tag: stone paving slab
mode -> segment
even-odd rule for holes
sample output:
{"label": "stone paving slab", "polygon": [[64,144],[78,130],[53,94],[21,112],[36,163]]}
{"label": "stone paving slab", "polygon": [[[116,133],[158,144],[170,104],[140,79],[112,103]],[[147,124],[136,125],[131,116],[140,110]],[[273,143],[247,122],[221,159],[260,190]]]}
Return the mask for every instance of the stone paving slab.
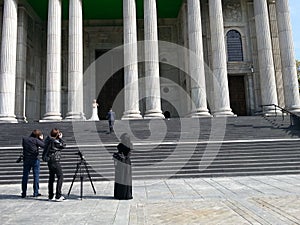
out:
{"label": "stone paving slab", "polygon": [[[41,184],[40,192],[44,195],[38,198],[30,197],[24,199],[20,198],[21,185],[0,185],[0,207],[1,211],[0,218],[1,224],[74,224],[78,225],[83,224],[149,225],[166,224],[226,224],[231,225],[254,224],[300,224],[300,175],[258,176],[214,178],[181,179],[133,181],[133,200],[123,201],[112,199],[114,182],[110,181],[93,183],[98,194],[95,195],[89,182],[85,180],[83,189],[84,193],[83,199],[80,201],[80,182],[75,182],[70,195],[66,201],[62,202],[47,201],[47,184]],[[71,183],[64,183],[63,192],[67,194]],[[29,183],[28,193],[32,193],[32,187]]]}
{"label": "stone paving slab", "polygon": [[186,224],[249,224],[245,219],[241,217],[228,207],[225,202],[221,201],[211,200],[197,200],[195,201],[170,202],[158,203],[146,203],[144,207],[146,218],[146,224]]}

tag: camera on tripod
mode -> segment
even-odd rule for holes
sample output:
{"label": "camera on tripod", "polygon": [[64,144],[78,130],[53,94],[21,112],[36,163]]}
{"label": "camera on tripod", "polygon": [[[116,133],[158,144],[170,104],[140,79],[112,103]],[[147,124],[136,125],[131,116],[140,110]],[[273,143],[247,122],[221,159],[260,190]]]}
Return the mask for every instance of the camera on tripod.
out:
{"label": "camera on tripod", "polygon": [[[95,195],[96,193],[96,191],[92,181],[92,179],[89,172],[88,168],[88,164],[84,158],[84,156],[80,150],[77,150],[79,151],[75,154],[78,155],[80,158],[80,160],[78,160],[77,165],[73,178],[68,194],[68,196],[70,195],[73,184],[77,176],[78,173],[80,177],[81,186],[80,184],[80,197],[82,200],[83,190],[83,181],[84,173],[87,174],[87,175],[89,179]],[[85,171],[82,170],[86,169],[85,170]]]}

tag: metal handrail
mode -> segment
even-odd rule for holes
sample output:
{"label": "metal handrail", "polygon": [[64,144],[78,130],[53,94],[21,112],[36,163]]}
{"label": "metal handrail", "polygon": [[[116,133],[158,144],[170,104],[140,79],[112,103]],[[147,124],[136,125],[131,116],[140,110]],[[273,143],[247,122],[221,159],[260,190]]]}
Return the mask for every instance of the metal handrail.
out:
{"label": "metal handrail", "polygon": [[290,125],[297,125],[294,123],[294,119],[295,120],[299,121],[297,123],[298,126],[300,123],[300,116],[294,113],[279,106],[275,104],[268,104],[264,105],[261,105],[261,107],[267,107],[274,106],[275,112],[275,116],[277,116],[277,108],[283,113],[281,114],[284,121],[284,113],[286,113],[290,115]]}

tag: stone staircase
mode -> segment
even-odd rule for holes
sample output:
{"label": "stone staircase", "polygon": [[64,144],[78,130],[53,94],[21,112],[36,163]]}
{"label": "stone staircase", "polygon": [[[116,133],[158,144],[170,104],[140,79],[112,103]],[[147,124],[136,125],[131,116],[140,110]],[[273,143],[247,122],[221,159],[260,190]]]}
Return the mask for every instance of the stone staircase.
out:
{"label": "stone staircase", "polygon": [[[140,179],[199,177],[232,176],[279,174],[293,174],[300,173],[300,127],[291,126],[288,117],[264,117],[250,117],[191,119],[150,120],[128,121],[116,121],[114,134],[107,134],[108,126],[106,121],[90,122],[33,123],[27,124],[0,124],[0,184],[20,183],[22,175],[22,163],[15,162],[21,150],[21,142],[22,136],[28,136],[33,129],[41,129],[46,136],[53,127],[61,129],[68,147],[63,151],[62,162],[65,181],[71,181],[74,175],[77,164],[79,161],[78,150],[83,154],[93,181],[114,180],[114,166],[111,154],[116,151],[116,146],[119,142],[118,138],[124,131],[131,135],[134,146],[132,157],[133,179]],[[48,176],[48,171],[46,163],[42,162],[41,167],[40,182],[47,182]],[[83,166],[81,171],[85,173],[85,169]]]}

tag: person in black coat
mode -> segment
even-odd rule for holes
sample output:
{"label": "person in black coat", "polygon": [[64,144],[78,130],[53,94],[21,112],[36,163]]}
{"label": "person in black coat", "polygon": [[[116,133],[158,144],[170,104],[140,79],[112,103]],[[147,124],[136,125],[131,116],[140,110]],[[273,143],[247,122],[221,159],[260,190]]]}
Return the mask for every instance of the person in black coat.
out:
{"label": "person in black coat", "polygon": [[124,200],[132,199],[132,172],[130,154],[131,154],[132,146],[129,135],[126,133],[121,135],[121,143],[117,145],[118,152],[113,154],[113,156],[115,167],[115,176],[114,193],[114,197],[115,199]]}
{"label": "person in black coat", "polygon": [[23,151],[23,166],[22,187],[22,192],[21,197],[24,198],[26,197],[27,185],[28,181],[28,177],[31,169],[33,170],[33,176],[34,180],[33,185],[33,196],[36,197],[40,196],[39,189],[39,181],[40,165],[40,161],[38,157],[39,155],[39,147],[44,148],[43,135],[41,131],[36,129],[32,131],[31,135],[28,137],[24,137],[22,141]]}
{"label": "person in black coat", "polygon": [[[55,128],[51,130],[50,134],[51,135],[46,138],[45,143],[45,150],[43,153],[43,159],[45,156],[46,152],[48,152],[49,159],[48,162],[49,175],[48,188],[48,196],[49,200],[62,201],[66,199],[62,195],[63,173],[62,168],[60,163],[61,155],[61,150],[65,148],[66,146],[62,138],[62,134],[59,129]],[[54,194],[53,187],[55,179],[55,174],[57,178],[56,192],[54,197]]]}

